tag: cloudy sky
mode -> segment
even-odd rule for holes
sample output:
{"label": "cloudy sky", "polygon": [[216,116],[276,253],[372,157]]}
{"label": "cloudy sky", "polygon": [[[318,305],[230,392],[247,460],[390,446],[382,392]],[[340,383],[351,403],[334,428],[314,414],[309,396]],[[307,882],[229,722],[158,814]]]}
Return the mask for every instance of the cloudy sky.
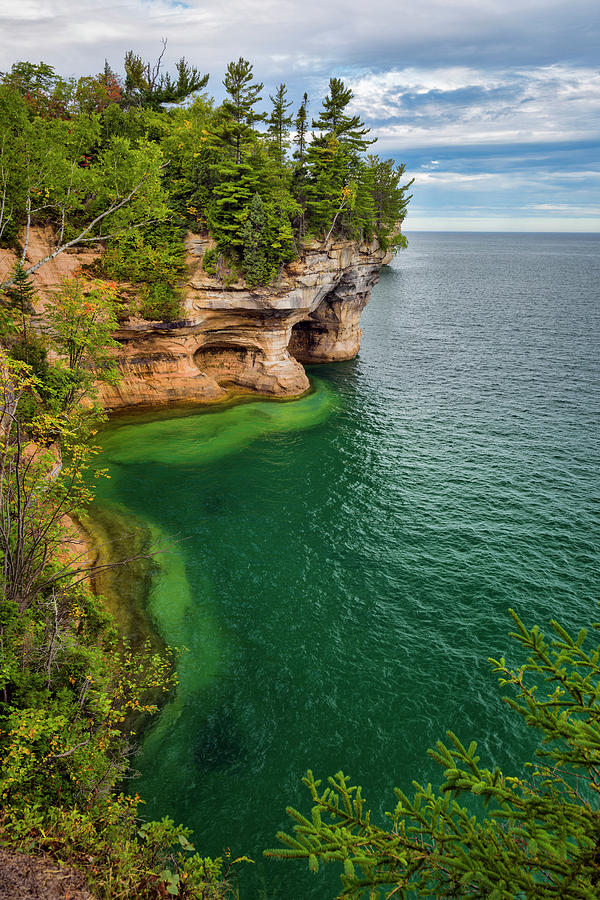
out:
{"label": "cloudy sky", "polygon": [[407,229],[600,231],[600,0],[328,0],[126,0],[118,4],[87,0],[0,0],[0,70],[6,70],[17,59],[49,62],[64,76],[100,71],[106,57],[117,71],[128,48],[154,60],[162,37],[168,38],[167,56],[171,64],[182,55],[210,75],[209,92],[222,97],[221,82],[227,62],[240,56],[250,59],[267,95],[283,79],[296,102],[307,89],[315,115],[331,75],[342,77],[354,90],[356,109],[379,138],[376,151],[406,163],[407,176],[416,178]]}

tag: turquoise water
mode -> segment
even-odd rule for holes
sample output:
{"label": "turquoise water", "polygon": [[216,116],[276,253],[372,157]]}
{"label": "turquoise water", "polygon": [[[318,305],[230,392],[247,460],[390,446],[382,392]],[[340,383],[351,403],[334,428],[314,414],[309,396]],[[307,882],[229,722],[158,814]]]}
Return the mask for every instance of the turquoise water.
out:
{"label": "turquoise water", "polygon": [[513,654],[506,608],[513,605],[529,624],[555,616],[574,629],[596,616],[600,495],[599,462],[600,240],[599,236],[414,234],[407,250],[384,273],[363,318],[364,342],[357,360],[310,370],[314,393],[292,403],[255,402],[208,412],[121,421],[104,434],[103,462],[111,471],[98,502],[117,502],[151,526],[159,541],[168,542],[148,605],[157,628],[169,643],[190,648],[181,658],[179,691],[145,738],[135,789],[145,798],[147,816],[170,815],[193,827],[203,853],[218,854],[226,847],[256,860],[242,875],[242,898],[313,900],[336,896],[337,872],[311,875],[303,863],[278,863],[261,858],[280,827],[288,828],[286,804],[309,808],[300,779],[308,766],[323,778],[341,768],[363,787],[378,817],[393,806],[393,785],[409,789],[412,778],[440,783],[440,772],[425,752],[447,728],[480,743],[481,758],[515,772],[530,749],[530,737],[502,702],[486,658]]}

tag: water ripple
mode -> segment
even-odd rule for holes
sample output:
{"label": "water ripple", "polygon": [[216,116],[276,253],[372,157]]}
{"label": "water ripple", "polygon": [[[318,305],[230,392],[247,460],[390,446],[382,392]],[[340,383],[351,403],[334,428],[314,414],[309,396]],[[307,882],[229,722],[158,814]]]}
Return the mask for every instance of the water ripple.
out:
{"label": "water ripple", "polygon": [[[416,235],[407,251],[384,273],[365,314],[363,347],[357,360],[314,370],[327,385],[298,405],[255,404],[185,420],[168,420],[107,435],[106,456],[114,477],[104,490],[166,533],[185,535],[179,551],[186,564],[172,569],[186,580],[186,603],[196,603],[186,622],[196,638],[191,660],[182,667],[178,714],[148,738],[138,785],[150,815],[171,815],[192,825],[203,853],[219,854],[226,845],[257,860],[243,885],[242,897],[306,900],[336,895],[336,875],[313,879],[304,868],[262,862],[261,849],[272,845],[288,804],[307,806],[299,778],[309,765],[322,777],[343,768],[364,785],[378,816],[393,804],[392,785],[410,790],[411,779],[440,782],[440,773],[425,752],[449,728],[479,741],[485,762],[515,771],[531,748],[531,738],[502,702],[487,657],[512,654],[507,606],[514,606],[530,624],[555,616],[574,629],[594,618],[598,599],[599,467],[600,238],[588,236]],[[205,610],[218,619],[219,659],[212,661],[210,686],[200,660]],[[160,596],[165,612],[178,592],[172,576]]]}

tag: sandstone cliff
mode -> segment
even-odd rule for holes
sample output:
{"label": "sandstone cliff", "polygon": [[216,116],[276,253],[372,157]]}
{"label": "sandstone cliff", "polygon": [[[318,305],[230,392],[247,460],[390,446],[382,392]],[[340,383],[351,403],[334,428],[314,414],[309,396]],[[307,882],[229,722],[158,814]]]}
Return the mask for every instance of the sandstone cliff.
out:
{"label": "sandstone cliff", "polygon": [[365,244],[347,241],[334,243],[325,248],[317,244],[308,247],[302,259],[288,265],[278,282],[268,288],[251,290],[239,282],[227,287],[202,269],[202,257],[210,241],[191,235],[188,242],[188,279],[184,291],[184,319],[169,323],[128,320],[115,335],[121,346],[118,354],[122,378],[117,386],[103,387],[103,400],[108,409],[183,401],[210,402],[222,399],[230,392],[253,392],[282,397],[295,397],[305,392],[310,384],[301,363],[336,361],[353,358],[359,350],[361,337],[360,318],[381,269],[392,257],[375,243]]}
{"label": "sandstone cliff", "polygon": [[[117,353],[123,377],[117,386],[102,386],[103,403],[109,409],[166,404],[170,402],[211,402],[223,399],[231,392],[251,392],[280,397],[300,396],[310,386],[302,364],[352,359],[359,350],[361,337],[360,318],[382,266],[393,257],[376,244],[339,241],[324,247],[316,242],[306,248],[302,258],[288,265],[277,282],[266,288],[252,290],[240,282],[227,286],[202,270],[202,257],[212,242],[207,238],[190,235],[187,244],[187,279],[183,289],[183,318],[170,324],[129,318],[115,335],[121,346]],[[34,278],[40,297],[38,311],[42,316],[47,299],[59,287],[61,280],[74,274],[82,264],[96,260],[98,251],[80,250],[62,254],[38,270]],[[50,236],[45,229],[33,229],[30,241],[30,259],[38,259],[48,251]],[[14,253],[0,249],[0,274],[6,274],[15,262]]]}

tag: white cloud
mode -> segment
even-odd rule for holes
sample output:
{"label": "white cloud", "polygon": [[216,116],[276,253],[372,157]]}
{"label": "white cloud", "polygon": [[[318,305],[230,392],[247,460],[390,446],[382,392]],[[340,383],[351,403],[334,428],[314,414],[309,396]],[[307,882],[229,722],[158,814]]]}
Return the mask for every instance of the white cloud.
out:
{"label": "white cloud", "polygon": [[577,216],[600,217],[600,206],[579,206],[567,203],[538,203],[531,206],[532,210],[543,212],[567,213],[571,216]]}
{"label": "white cloud", "polygon": [[494,173],[470,173],[448,172],[440,171],[438,172],[417,172],[414,177],[414,183],[417,185],[459,185],[463,186],[475,183],[481,185],[485,182],[495,181],[499,176]]}
{"label": "white cloud", "polygon": [[[492,197],[497,204],[503,199],[514,209],[532,210],[555,209],[572,209],[576,207],[590,214],[595,214],[600,194],[594,182],[600,179],[600,171],[585,171],[566,173],[561,169],[537,169],[512,167],[510,171],[418,171],[414,176],[415,190],[419,189],[422,197],[424,191],[438,193],[448,190],[473,193],[488,197],[488,207]],[[551,203],[545,200],[549,193],[553,199]],[[469,201],[468,208],[474,209],[473,201]],[[569,182],[569,187],[564,186],[565,176]],[[535,198],[523,205],[525,198]],[[521,206],[517,201],[520,196]]]}
{"label": "white cloud", "polygon": [[311,70],[316,76],[343,66],[398,68],[401,60],[406,65],[445,65],[450,82],[461,83],[461,73],[476,61],[505,64],[575,58],[592,60],[597,49],[598,0],[451,0],[403,0],[402,4],[381,0],[330,0],[329,4],[318,0],[187,0],[184,4],[163,0],[125,0],[121,3],[85,0],[0,0],[0,69],[10,64],[16,56],[47,60],[66,74],[84,74],[99,68],[107,55],[116,66],[130,47],[146,55],[155,53],[160,36],[167,35],[175,59],[183,53],[221,78],[226,62],[241,55],[253,60],[264,78]]}
{"label": "white cloud", "polygon": [[[126,50],[132,49],[149,59],[156,59],[162,36],[169,40],[165,62],[170,69],[181,55],[211,75],[208,90],[222,97],[221,81],[228,61],[242,56],[253,61],[257,78],[265,82],[264,99],[278,81],[285,80],[295,101],[308,89],[313,115],[326,91],[329,75],[341,76],[356,92],[355,108],[380,137],[374,151],[399,156],[410,150],[417,173],[408,226],[435,227],[434,208],[443,209],[447,227],[509,228],[511,215],[520,217],[519,227],[538,227],[544,222],[561,229],[590,230],[597,212],[598,167],[592,150],[571,163],[563,154],[560,164],[551,160],[553,144],[598,141],[600,129],[600,74],[598,67],[599,0],[391,0],[301,0],[122,0],[0,0],[0,71],[19,59],[45,60],[66,76],[101,71],[105,58],[119,71]],[[507,145],[496,173],[487,149]],[[532,164],[532,152],[536,143],[542,147],[541,159]],[[464,158],[475,156],[481,151],[470,172]],[[497,210],[486,219],[486,208]]]}
{"label": "white cloud", "polygon": [[548,143],[592,140],[600,138],[600,70],[589,67],[578,67],[561,64],[527,69],[523,68],[489,71],[463,67],[428,69],[406,68],[383,73],[372,73],[351,81],[355,97],[352,108],[362,116],[379,122],[376,128],[382,148],[456,147],[468,145]]}

